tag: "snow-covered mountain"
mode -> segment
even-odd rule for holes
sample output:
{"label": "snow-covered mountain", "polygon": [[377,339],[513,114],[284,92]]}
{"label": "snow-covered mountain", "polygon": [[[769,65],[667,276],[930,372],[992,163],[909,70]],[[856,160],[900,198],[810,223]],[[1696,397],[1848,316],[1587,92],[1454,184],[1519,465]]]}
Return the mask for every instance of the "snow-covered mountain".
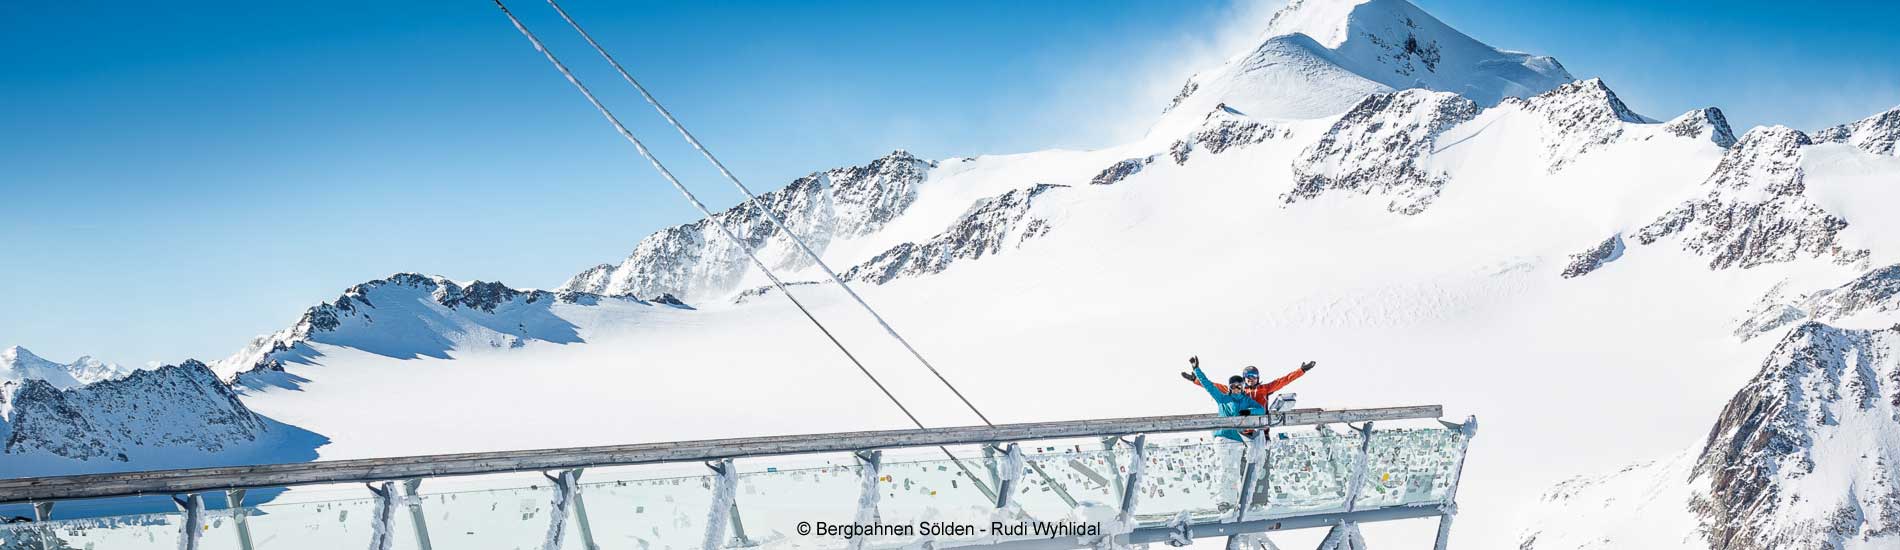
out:
{"label": "snow-covered mountain", "polygon": [[1750,320],[1744,331],[1755,335],[1810,316],[1827,320],[1850,319],[1879,328],[1844,328],[1821,321],[1807,321],[1786,329],[1753,378],[1724,406],[1699,450],[1661,461],[1632,466],[1612,475],[1571,479],[1547,494],[1522,538],[1521,549],[1621,547],[1750,550],[1785,548],[1873,549],[1900,547],[1900,353],[1900,299],[1894,291],[1900,264],[1873,270],[1844,285],[1823,290],[1800,302],[1807,310],[1788,308],[1773,326]]}
{"label": "snow-covered mountain", "polygon": [[1833,127],[1817,132],[1814,141],[1828,143],[1845,143],[1876,155],[1900,155],[1900,106],[1887,111],[1853,123]]}
{"label": "snow-covered mountain", "polygon": [[41,475],[277,461],[300,461],[315,458],[314,448],[323,442],[317,435],[258,416],[242,403],[235,390],[223,383],[203,363],[188,361],[182,364],[134,371],[117,378],[100,379],[81,386],[60,387],[39,377],[0,383],[0,459],[5,461],[9,475]]}
{"label": "snow-covered mountain", "polygon": [[1489,107],[1508,97],[1530,97],[1575,79],[1553,58],[1495,49],[1459,32],[1404,0],[1295,0],[1273,17],[1258,48],[1233,58],[1220,67],[1190,77],[1155,128],[1156,133],[1175,135],[1220,102],[1265,118],[1317,118],[1335,115],[1353,106],[1368,94],[1414,88],[1453,92]]}
{"label": "snow-covered mountain", "polygon": [[[1895,266],[1900,260],[1900,157],[1892,150],[1895,110],[1812,134],[1773,126],[1737,133],[1714,106],[1659,121],[1635,113],[1601,79],[1574,80],[1555,60],[1489,48],[1402,1],[1303,1],[1280,11],[1255,47],[1193,78],[1145,138],[1111,148],[927,160],[899,151],[857,166],[818,171],[760,199],[785,221],[994,419],[1028,421],[1205,411],[1204,396],[1169,390],[1177,362],[1194,353],[1217,365],[1322,363],[1297,386],[1304,402],[1326,407],[1435,403],[1486,418],[1461,490],[1461,548],[1723,548],[1855,539],[1886,544],[1880,468],[1891,454],[1893,408],[1864,398],[1893,395]],[[972,424],[976,420],[748,204],[640,238],[626,259],[581,271],[552,293],[405,273],[355,286],[211,367],[247,408],[330,438],[320,455],[341,458],[903,427],[902,417],[746,262],[741,246],[753,247],[842,342],[930,425]],[[66,433],[39,445],[90,448],[82,434]],[[210,408],[178,411],[174,418],[234,416]],[[747,242],[727,243],[712,224],[727,224]]]}
{"label": "snow-covered mountain", "polygon": [[[731,292],[751,266],[738,244],[727,241],[711,223],[724,225],[742,238],[772,269],[800,269],[811,263],[791,241],[753,208],[742,204],[715,215],[712,219],[671,227],[642,239],[628,258],[617,264],[600,264],[570,278],[559,290],[614,296],[657,297],[670,294],[692,303]],[[778,190],[759,195],[761,205],[804,237],[815,250],[822,251],[835,239],[846,239],[875,232],[907,210],[932,165],[901,149],[865,165],[811,173]]]}
{"label": "snow-covered mountain", "polygon": [[296,384],[295,378],[282,376],[285,363],[305,363],[322,354],[312,344],[333,344],[395,358],[444,357],[456,349],[518,348],[533,340],[561,344],[581,341],[572,312],[591,310],[611,311],[657,307],[683,308],[689,306],[665,293],[648,302],[628,296],[612,297],[573,291],[516,290],[498,282],[474,282],[465,285],[437,276],[401,273],[350,287],[338,299],[311,307],[292,327],[257,338],[234,355],[216,362],[213,367],[223,379],[234,380],[245,374],[244,382],[259,384]]}
{"label": "snow-covered mountain", "polygon": [[0,385],[21,383],[28,379],[42,380],[57,389],[67,389],[96,382],[118,378],[132,371],[113,363],[106,363],[90,357],[83,356],[71,363],[62,364],[44,359],[19,346],[12,346],[0,351]]}

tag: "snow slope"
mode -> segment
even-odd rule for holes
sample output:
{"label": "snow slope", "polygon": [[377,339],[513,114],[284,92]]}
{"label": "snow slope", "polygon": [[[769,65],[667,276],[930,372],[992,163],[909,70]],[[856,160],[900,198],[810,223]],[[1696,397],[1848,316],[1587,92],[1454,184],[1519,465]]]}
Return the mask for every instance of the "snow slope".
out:
{"label": "snow slope", "polygon": [[[1694,548],[1743,549],[1798,548],[1871,549],[1900,546],[1900,355],[1894,354],[1900,335],[1900,315],[1887,313],[1884,328],[1850,329],[1812,321],[1780,330],[1781,340],[1762,362],[1761,369],[1724,407],[1700,449],[1665,461],[1631,466],[1609,476],[1575,478],[1547,494],[1531,517],[1519,548]],[[1875,304],[1886,313],[1900,307],[1891,290],[1896,265],[1859,277],[1853,283],[1818,293],[1819,303]]]}
{"label": "snow slope", "polygon": [[[1687,508],[1696,487],[1656,483],[1704,471],[1707,456],[1681,450],[1708,437],[1710,414],[1732,400],[1786,336],[1738,338],[1738,327],[1767,313],[1759,331],[1790,331],[1805,318],[1834,322],[1883,312],[1874,261],[1900,261],[1900,229],[1889,220],[1900,164],[1850,138],[1817,140],[1784,128],[1753,129],[1738,139],[1714,107],[1657,122],[1630,111],[1601,80],[1572,81],[1553,61],[1484,47],[1398,0],[1295,3],[1274,20],[1261,46],[1196,79],[1147,138],[1117,147],[926,161],[902,152],[801,178],[764,199],[981,408],[999,423],[1206,411],[1205,397],[1174,379],[1186,356],[1197,353],[1215,371],[1254,364],[1273,372],[1315,358],[1321,367],[1295,385],[1303,404],[1333,408],[1441,402],[1450,417],[1483,416],[1462,487],[1458,547],[1515,548],[1537,531],[1536,548],[1697,547],[1701,521],[1733,522]],[[582,271],[555,293],[405,274],[357,286],[215,365],[251,410],[330,438],[317,452],[325,459],[906,427],[903,417],[792,307],[744,267],[738,243],[719,242],[710,223],[730,223],[769,259],[820,319],[928,425],[969,425],[977,419],[832,285],[744,206],[642,238],[627,259]],[[1564,498],[1545,498],[1546,489],[1568,478],[1651,460],[1627,475],[1564,484]],[[1419,522],[1369,527],[1368,537],[1397,543],[1432,527]],[[1773,478],[1776,494],[1840,495],[1839,475],[1813,488]],[[1608,536],[1620,517],[1655,522],[1655,529]],[[1863,337],[1856,346],[1886,351],[1890,337]],[[1720,464],[1780,459],[1722,456]]]}

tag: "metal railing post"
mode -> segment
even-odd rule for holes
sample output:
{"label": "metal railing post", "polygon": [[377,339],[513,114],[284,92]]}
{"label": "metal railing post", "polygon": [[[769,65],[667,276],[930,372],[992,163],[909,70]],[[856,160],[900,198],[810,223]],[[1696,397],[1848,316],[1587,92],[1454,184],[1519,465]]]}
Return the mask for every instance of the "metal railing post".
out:
{"label": "metal railing post", "polygon": [[[1265,448],[1265,429],[1255,430],[1248,438],[1247,445],[1242,463],[1243,473],[1238,505],[1230,522],[1237,522],[1245,520],[1247,512],[1251,506],[1259,477]],[[1226,545],[1227,550],[1242,550],[1245,534],[1229,535]]]}
{"label": "metal railing post", "polygon": [[201,535],[204,530],[203,525],[204,508],[202,495],[197,493],[191,493],[182,498],[175,496],[171,498],[184,515],[177,544],[179,550],[197,550],[200,546]]}
{"label": "metal railing post", "polygon": [[240,550],[254,550],[253,544],[247,520],[248,513],[242,503],[246,494],[246,489],[228,489],[226,492],[227,502],[233,521],[236,535]]}
{"label": "metal railing post", "polygon": [[402,485],[407,508],[410,515],[414,530],[418,550],[432,550],[432,545],[422,505],[422,498],[419,494],[419,486],[422,481],[421,478],[410,478],[403,480]]}
{"label": "metal railing post", "polygon": [[34,531],[37,535],[41,546],[47,548],[58,548],[53,544],[57,538],[51,527],[46,523],[52,521],[52,510],[55,503],[50,501],[44,502],[31,502],[34,514]]}
{"label": "metal railing post", "polygon": [[715,472],[714,481],[714,496],[707,524],[707,529],[702,548],[706,550],[714,550],[726,547],[726,532],[729,525],[740,546],[751,546],[752,544],[746,535],[738,513],[736,499],[737,471],[732,459],[723,459],[706,464]]}
{"label": "metal railing post", "polygon": [[393,535],[392,524],[396,506],[395,500],[396,494],[393,482],[385,481],[380,484],[365,484],[376,498],[376,502],[372,518],[372,526],[370,546],[370,550],[389,550],[393,548]]}
{"label": "metal railing post", "polygon": [[[997,464],[997,455],[995,443],[982,445],[986,469],[989,477],[990,487],[996,487],[1000,488],[1002,481],[1002,477],[999,472]],[[987,494],[993,500],[998,497],[996,494]]]}
{"label": "metal railing post", "polygon": [[[879,518],[878,506],[881,496],[881,451],[868,450],[853,453],[861,466],[861,491],[856,513],[854,517],[854,524],[861,526],[875,525]],[[847,541],[847,550],[861,550],[868,536],[856,536]]]}
{"label": "metal railing post", "polygon": [[1361,439],[1361,445],[1355,460],[1353,472],[1348,483],[1345,506],[1345,512],[1351,512],[1356,511],[1356,502],[1362,491],[1369,471],[1369,451],[1370,441],[1373,429],[1373,423],[1369,421],[1360,427],[1347,426],[1360,433]]}
{"label": "metal railing post", "polygon": [[[554,491],[550,505],[549,525],[545,536],[543,550],[560,550],[563,546],[566,533],[566,524],[573,511],[573,507],[579,493],[578,480],[580,469],[571,469],[559,472],[554,475],[541,474],[552,482]],[[590,546],[584,542],[584,546]]]}
{"label": "metal railing post", "polygon": [[1462,472],[1468,453],[1470,441],[1475,436],[1477,424],[1474,416],[1469,416],[1461,425],[1441,421],[1441,424],[1450,429],[1458,430],[1463,436],[1459,446],[1459,456],[1440,508],[1443,513],[1439,517],[1439,522],[1433,550],[1444,550],[1448,547],[1449,533],[1455,516],[1457,512],[1456,495],[1462,476]]}
{"label": "metal railing post", "polygon": [[1019,444],[1010,442],[1001,454],[1002,465],[999,469],[999,479],[997,492],[996,507],[1000,509],[1007,508],[1014,500],[1013,496],[1021,479],[1024,467],[1024,459]]}
{"label": "metal railing post", "polygon": [[1113,494],[1120,496],[1124,490],[1124,482],[1120,467],[1115,452],[1121,440],[1121,435],[1102,438],[1103,447],[1107,454],[1106,460],[1109,467],[1110,476],[1112,480]]}
{"label": "metal railing post", "polygon": [[578,482],[578,477],[583,472],[581,468],[572,469],[574,480],[572,489],[573,507],[573,512],[582,541],[584,550],[600,550],[594,539],[584,499],[584,492]]}
{"label": "metal railing post", "polygon": [[1125,482],[1121,484],[1122,488],[1118,520],[1127,526],[1132,528],[1134,515],[1139,502],[1140,488],[1145,472],[1145,434],[1138,434],[1132,443],[1131,462]]}

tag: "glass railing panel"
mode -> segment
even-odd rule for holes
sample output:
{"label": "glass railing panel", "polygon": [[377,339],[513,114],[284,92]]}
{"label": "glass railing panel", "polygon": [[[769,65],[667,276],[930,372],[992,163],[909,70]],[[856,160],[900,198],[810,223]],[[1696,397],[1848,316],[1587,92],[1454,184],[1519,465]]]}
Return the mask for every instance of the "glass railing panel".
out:
{"label": "glass railing panel", "polygon": [[181,513],[145,514],[53,521],[41,523],[27,522],[0,524],[0,547],[8,550],[73,549],[117,549],[176,548],[183,518]]}
{"label": "glass railing panel", "polygon": [[[431,490],[431,482],[425,481],[413,502],[418,503],[433,548],[499,549],[538,548],[544,539],[551,519],[553,490],[551,484],[545,482],[538,486],[465,490],[443,489]],[[408,499],[398,499],[399,504],[392,517],[393,540],[398,548],[414,548],[416,539],[411,510],[407,505]],[[371,522],[366,515],[360,523],[366,533]],[[373,513],[373,507],[363,513]],[[370,540],[365,534],[360,540]]]}
{"label": "glass railing panel", "polygon": [[[601,479],[615,477],[590,471],[580,484],[595,541],[603,548],[631,548],[647,550],[693,550],[701,547],[713,498],[713,477],[709,475],[646,479]],[[740,492],[735,500],[745,503],[746,496]]]}
{"label": "glass railing panel", "polygon": [[1017,494],[1020,509],[1030,519],[1045,521],[1086,520],[1097,509],[1118,510],[1120,495],[1114,490],[1118,485],[1120,458],[1111,466],[1111,452],[1103,450],[1088,450],[1070,445],[1051,447],[1034,447],[1040,451],[1026,455],[1026,464],[1034,467],[1025,469],[1022,491]]}
{"label": "glass railing panel", "polygon": [[[887,457],[881,469],[879,509],[880,523],[890,525],[919,525],[923,523],[936,523],[987,527],[995,512],[995,503],[967,477],[957,463],[948,459],[905,461],[893,461]],[[979,535],[933,534],[919,530],[909,535],[881,535],[867,538],[867,546],[903,545],[929,540],[948,542],[976,539]],[[961,465],[995,491],[988,475],[993,462],[978,458],[961,460]]]}
{"label": "glass railing panel", "polygon": [[1150,442],[1145,452],[1144,471],[1136,513],[1138,523],[1144,525],[1168,522],[1185,510],[1196,521],[1219,519],[1230,514],[1237,500],[1243,472],[1240,465],[1244,444],[1224,439],[1208,438],[1190,442]]}
{"label": "glass railing panel", "polygon": [[1277,432],[1272,435],[1267,453],[1268,467],[1261,480],[1248,517],[1279,517],[1298,514],[1337,512],[1345,510],[1347,494],[1361,440],[1327,431],[1297,431],[1292,433]]}
{"label": "glass railing panel", "polygon": [[1369,453],[1367,481],[1354,507],[1360,510],[1392,506],[1442,503],[1455,473],[1463,435],[1458,431],[1443,429],[1395,429],[1373,431]]}
{"label": "glass railing panel", "polygon": [[749,542],[761,548],[780,549],[839,548],[846,544],[839,538],[798,534],[798,524],[804,522],[843,525],[854,521],[861,492],[862,468],[854,464],[780,470],[770,467],[765,471],[740,474],[735,498],[743,526]]}
{"label": "glass railing panel", "polygon": [[[322,501],[286,503],[269,503],[250,508],[246,521],[255,547],[261,549],[341,548],[367,546],[371,540],[376,500],[371,497]],[[215,542],[222,545],[227,541],[234,541],[235,534],[228,532],[217,535]],[[230,518],[226,515],[223,519],[229,529]],[[204,541],[213,542],[212,538],[208,537]]]}

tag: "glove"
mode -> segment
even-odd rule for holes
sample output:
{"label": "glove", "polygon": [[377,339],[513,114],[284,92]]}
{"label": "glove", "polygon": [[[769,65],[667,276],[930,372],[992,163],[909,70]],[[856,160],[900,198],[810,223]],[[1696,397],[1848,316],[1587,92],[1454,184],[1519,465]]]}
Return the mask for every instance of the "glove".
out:
{"label": "glove", "polygon": [[1301,372],[1310,371],[1316,366],[1316,362],[1312,361],[1306,361],[1300,365]]}
{"label": "glove", "polygon": [[1197,378],[1192,374],[1188,372],[1181,372],[1180,375],[1185,379],[1192,381],[1197,381]]}

